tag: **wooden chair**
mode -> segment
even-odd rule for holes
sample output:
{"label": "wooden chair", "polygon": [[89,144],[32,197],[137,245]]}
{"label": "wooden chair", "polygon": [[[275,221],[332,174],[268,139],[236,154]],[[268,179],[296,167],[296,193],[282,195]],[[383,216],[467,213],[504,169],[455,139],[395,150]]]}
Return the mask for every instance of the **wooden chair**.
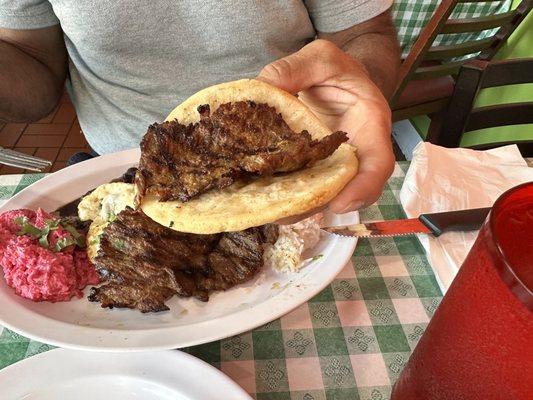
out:
{"label": "wooden chair", "polygon": [[[455,83],[454,77],[462,65],[468,60],[456,60],[459,57],[480,52],[476,59],[490,61],[512,33],[533,7],[533,0],[523,0],[516,9],[505,13],[467,19],[448,19],[457,3],[474,2],[480,0],[443,0],[413,46],[409,54],[402,64],[398,84],[391,98],[390,103],[393,113],[393,122],[419,115],[430,115],[432,121],[430,132],[437,130],[442,114],[437,114],[446,107],[452,94]],[[445,34],[475,32],[500,27],[495,35],[484,39],[467,41],[459,44],[434,46],[433,42],[439,34]]]}
{"label": "wooden chair", "polygon": [[[445,111],[443,120],[438,130],[426,139],[432,143],[447,147],[459,147],[463,133],[492,127],[533,123],[533,101],[494,105],[474,108],[474,102],[480,89],[508,85],[528,83],[533,83],[533,58],[498,61],[472,60],[461,67],[449,105]],[[477,149],[484,149],[516,143],[525,157],[533,157],[533,140],[519,141],[510,138],[509,140],[471,147]]]}

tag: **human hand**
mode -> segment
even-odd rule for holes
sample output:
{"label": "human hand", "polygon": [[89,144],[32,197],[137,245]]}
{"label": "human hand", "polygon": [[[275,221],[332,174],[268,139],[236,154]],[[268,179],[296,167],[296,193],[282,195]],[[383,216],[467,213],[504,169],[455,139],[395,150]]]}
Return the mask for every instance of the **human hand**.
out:
{"label": "human hand", "polygon": [[[335,213],[344,213],[356,210],[374,203],[379,197],[387,180],[394,169],[394,157],[391,140],[391,111],[385,98],[369,77],[362,64],[348,55],[331,42],[318,39],[303,47],[300,51],[267,65],[256,78],[295,94],[333,131],[340,130],[348,133],[349,143],[356,147],[359,164],[358,173],[328,205],[327,209]],[[284,223],[296,222],[294,217],[279,222]],[[307,213],[296,219],[301,219],[311,213]]]}

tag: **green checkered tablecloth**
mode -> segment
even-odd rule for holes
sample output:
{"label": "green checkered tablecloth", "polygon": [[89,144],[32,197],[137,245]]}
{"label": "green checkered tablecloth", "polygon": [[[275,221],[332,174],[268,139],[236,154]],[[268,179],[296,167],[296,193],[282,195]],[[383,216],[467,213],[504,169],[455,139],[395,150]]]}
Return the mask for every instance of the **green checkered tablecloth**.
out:
{"label": "green checkered tablecloth", "polygon": [[[398,36],[402,50],[402,57],[405,58],[408,54],[412,46],[440,3],[438,0],[395,0],[392,10],[393,19],[398,32]],[[462,3],[458,3],[451,15],[451,18],[470,18],[489,15],[506,12],[510,10],[511,0],[500,0],[498,1],[493,1]],[[494,34],[494,28],[480,32],[456,34],[438,35],[434,43],[436,45],[448,45],[473,40],[486,38]]]}
{"label": "green checkered tablecloth", "polygon": [[[288,400],[353,399],[369,400],[388,399],[394,383],[441,300],[441,292],[422,248],[416,237],[361,239],[351,261],[324,291],[292,312],[257,329],[224,340],[183,349],[222,370],[258,400]],[[397,198],[409,163],[397,163],[394,173],[378,203],[361,212],[361,220],[395,219],[405,216]],[[0,326],[0,368],[49,349],[48,345],[32,341]],[[28,185],[39,179],[42,175],[0,176],[0,204]]]}

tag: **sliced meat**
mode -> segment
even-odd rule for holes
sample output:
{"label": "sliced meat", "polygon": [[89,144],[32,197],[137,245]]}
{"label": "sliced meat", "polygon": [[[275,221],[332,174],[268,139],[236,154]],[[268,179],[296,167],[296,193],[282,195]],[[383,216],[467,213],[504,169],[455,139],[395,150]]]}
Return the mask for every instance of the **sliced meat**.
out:
{"label": "sliced meat", "polygon": [[130,167],[123,175],[110,181],[111,183],[116,182],[130,183],[130,184],[134,183],[135,176],[137,171],[137,167]]}
{"label": "sliced meat", "polygon": [[164,303],[175,293],[172,290],[141,281],[129,281],[127,285],[114,282],[107,284],[97,288],[92,288],[88,299],[93,302],[100,302],[103,308],[134,308],[139,310],[143,313],[165,311],[169,309]]}
{"label": "sliced meat", "polygon": [[273,244],[277,241],[279,233],[278,225],[274,224],[268,224],[258,227],[259,230],[263,241],[266,243]]}
{"label": "sliced meat", "polygon": [[116,219],[106,227],[100,240],[100,248],[94,262],[97,270],[106,283],[99,287],[92,289],[88,300],[99,302],[105,307],[119,307],[136,308],[143,312],[151,312],[168,310],[164,302],[174,295],[185,297],[196,297],[207,302],[210,291],[227,289],[251,279],[259,272],[263,264],[263,246],[265,242],[273,243],[277,238],[277,226],[268,225],[239,232],[232,232],[213,235],[201,235],[181,233],[159,225],[141,212],[128,208],[117,215]]}
{"label": "sliced meat", "polygon": [[208,256],[209,274],[196,274],[196,279],[197,287],[206,291],[220,290],[224,290],[250,279],[259,271],[263,264],[263,243],[259,229],[249,229],[245,231],[226,233],[221,235],[216,247]]}
{"label": "sliced meat", "polygon": [[114,266],[112,270],[127,269],[139,270],[138,266],[142,264],[149,268],[157,261],[161,265],[175,270],[179,269],[204,268],[206,263],[206,256],[216,244],[217,235],[194,235],[178,232],[160,225],[140,212],[135,212],[129,208],[118,214],[121,218],[117,218],[105,229],[105,233],[100,241],[100,249],[112,260],[122,260],[121,265]]}
{"label": "sliced meat", "polygon": [[144,194],[156,194],[162,201],[175,200],[186,201],[212,189],[219,189],[231,185],[236,179],[275,174],[275,173],[296,171],[330,155],[344,142],[348,140],[346,133],[338,131],[320,140],[313,140],[307,131],[293,132],[276,110],[268,105],[242,101],[220,105],[216,111],[211,113],[208,105],[198,107],[201,117],[200,122],[186,126],[174,121],[151,125],[141,143],[141,159],[135,182],[139,192],[138,203]]}

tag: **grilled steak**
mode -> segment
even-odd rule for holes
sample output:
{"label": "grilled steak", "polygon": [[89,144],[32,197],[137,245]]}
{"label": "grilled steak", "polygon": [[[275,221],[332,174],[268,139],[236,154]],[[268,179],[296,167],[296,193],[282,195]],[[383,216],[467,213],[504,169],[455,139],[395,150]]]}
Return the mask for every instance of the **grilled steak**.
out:
{"label": "grilled steak", "polygon": [[267,105],[241,101],[223,104],[212,114],[208,105],[200,106],[198,110],[201,116],[200,122],[186,126],[174,121],[151,125],[141,143],[141,158],[136,180],[139,195],[137,205],[144,194],[156,194],[162,201],[175,200],[186,201],[207,191],[226,187],[232,184],[236,179],[285,172],[295,171],[329,156],[344,142],[348,140],[346,133],[338,131],[320,140],[313,140],[306,130],[299,133],[292,131],[275,109]]}
{"label": "grilled steak", "polygon": [[181,233],[159,225],[141,212],[128,208],[117,215],[115,220],[106,227],[100,239],[100,248],[94,262],[98,272],[107,282],[102,286],[92,289],[88,300],[101,302],[102,307],[119,307],[136,308],[143,312],[168,310],[165,301],[175,294],[185,297],[194,296],[206,302],[210,291],[227,289],[250,279],[258,273],[263,264],[263,243],[273,243],[277,238],[277,227],[268,225],[239,232],[233,232],[210,235],[201,235]]}

